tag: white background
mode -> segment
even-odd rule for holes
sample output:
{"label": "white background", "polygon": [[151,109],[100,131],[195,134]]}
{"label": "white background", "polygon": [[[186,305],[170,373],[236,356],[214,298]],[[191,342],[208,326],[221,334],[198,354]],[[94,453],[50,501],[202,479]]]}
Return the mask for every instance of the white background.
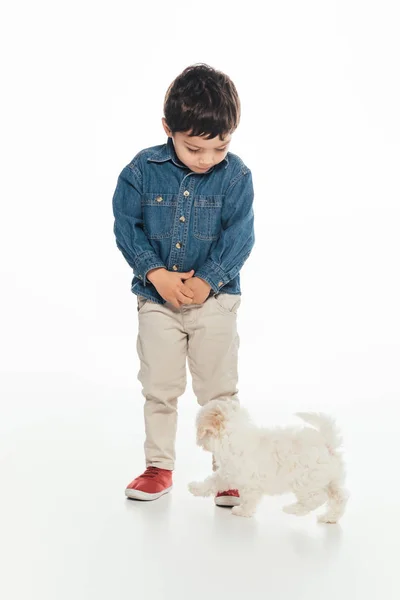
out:
{"label": "white background", "polygon": [[[395,569],[398,561],[400,349],[399,288],[400,165],[399,6],[395,0],[220,2],[18,2],[2,12],[0,38],[2,60],[0,266],[0,402],[0,554],[2,595],[8,599],[113,599],[129,593],[143,598],[238,597],[248,592],[272,598],[339,598],[399,598],[400,586]],[[195,447],[193,421],[197,405],[190,388],[181,400],[174,495],[149,505],[124,500],[124,486],[143,469],[142,398],[136,376],[136,304],[130,291],[131,271],[114,243],[111,201],[118,174],[140,149],[166,141],[161,125],[163,98],[168,85],[187,65],[203,61],[231,75],[242,99],[242,121],[230,147],[252,170],[255,184],[256,246],[242,273],[240,395],[255,419],[264,424],[292,423],[295,410],[324,410],[336,416],[345,434],[351,501],[341,527],[317,528],[314,516],[296,520],[280,512],[283,499],[265,500],[254,520],[240,520],[187,493],[186,482],[209,472],[209,458]]]}

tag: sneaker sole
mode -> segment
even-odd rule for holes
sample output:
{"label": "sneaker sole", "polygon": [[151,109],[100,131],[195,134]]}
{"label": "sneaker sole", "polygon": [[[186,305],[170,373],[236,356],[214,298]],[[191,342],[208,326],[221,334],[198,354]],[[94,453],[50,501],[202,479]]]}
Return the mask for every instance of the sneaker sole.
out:
{"label": "sneaker sole", "polygon": [[152,494],[148,493],[138,490],[128,488],[124,491],[127,498],[145,501],[152,501],[157,499],[166,494],[172,490],[172,486],[167,488],[160,492]]}
{"label": "sneaker sole", "polygon": [[240,505],[241,501],[240,498],[229,496],[222,496],[214,499],[216,506],[223,507],[232,507]]}

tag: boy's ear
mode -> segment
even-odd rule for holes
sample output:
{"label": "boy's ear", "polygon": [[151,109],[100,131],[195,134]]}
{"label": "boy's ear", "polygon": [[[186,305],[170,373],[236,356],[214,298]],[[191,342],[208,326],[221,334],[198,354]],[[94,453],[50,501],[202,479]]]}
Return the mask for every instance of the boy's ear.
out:
{"label": "boy's ear", "polygon": [[172,137],[172,132],[167,123],[165,117],[163,117],[162,120],[162,124],[165,131],[168,137]]}

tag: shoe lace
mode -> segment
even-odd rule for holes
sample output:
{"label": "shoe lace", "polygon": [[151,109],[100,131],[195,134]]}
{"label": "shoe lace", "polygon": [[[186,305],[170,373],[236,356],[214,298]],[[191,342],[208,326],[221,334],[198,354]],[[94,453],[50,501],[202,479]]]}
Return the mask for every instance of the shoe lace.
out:
{"label": "shoe lace", "polygon": [[219,495],[227,496],[231,496],[236,497],[238,495],[238,491],[236,490],[231,489],[223,492],[220,492]]}
{"label": "shoe lace", "polygon": [[160,472],[158,468],[156,467],[148,467],[141,477],[144,478],[155,478],[159,473]]}

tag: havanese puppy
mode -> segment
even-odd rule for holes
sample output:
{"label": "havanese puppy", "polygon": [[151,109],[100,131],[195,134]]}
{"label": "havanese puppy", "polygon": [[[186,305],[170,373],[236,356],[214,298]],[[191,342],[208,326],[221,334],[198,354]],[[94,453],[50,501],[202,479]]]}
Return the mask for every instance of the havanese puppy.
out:
{"label": "havanese puppy", "polygon": [[241,504],[231,509],[234,515],[248,517],[253,515],[263,495],[275,495],[293,492],[297,501],[283,508],[286,513],[302,516],[327,503],[327,511],[317,519],[323,523],[336,523],[344,513],[348,495],[343,486],[345,475],[343,461],[340,454],[341,438],[333,420],[329,417],[320,413],[297,413],[299,417],[313,427],[261,428],[251,423],[248,413],[236,400],[213,400],[200,409],[197,418],[197,444],[213,454],[217,470],[202,482],[189,483],[189,491],[196,496],[210,496],[227,489],[239,489]]}

